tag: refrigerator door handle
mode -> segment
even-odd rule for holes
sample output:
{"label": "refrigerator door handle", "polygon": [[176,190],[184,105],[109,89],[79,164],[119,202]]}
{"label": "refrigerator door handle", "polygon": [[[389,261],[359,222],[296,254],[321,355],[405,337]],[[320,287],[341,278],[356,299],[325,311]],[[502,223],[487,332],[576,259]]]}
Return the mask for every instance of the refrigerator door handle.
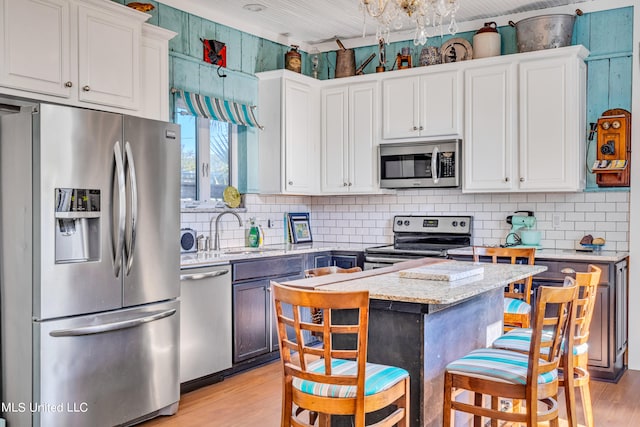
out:
{"label": "refrigerator door handle", "polygon": [[70,329],[64,329],[51,331],[49,335],[53,337],[66,337],[91,335],[131,328],[135,327],[171,316],[176,313],[176,308],[163,311],[156,311],[143,317],[121,321],[98,325],[89,326]]}
{"label": "refrigerator door handle", "polygon": [[114,264],[114,273],[117,278],[120,274],[120,272],[122,265],[122,254],[124,245],[125,233],[126,209],[126,197],[125,178],[120,141],[116,141],[113,148],[114,156],[115,168],[114,172],[117,178],[118,192],[118,207],[117,238],[116,242],[113,241],[113,234],[112,237],[112,253]]}
{"label": "refrigerator door handle", "polygon": [[131,149],[130,143],[127,141],[125,144],[125,158],[131,186],[130,193],[131,191],[131,235],[126,248],[126,255],[127,259],[126,270],[126,275],[129,275],[133,262],[136,237],[137,227],[138,205],[137,182],[134,158]]}

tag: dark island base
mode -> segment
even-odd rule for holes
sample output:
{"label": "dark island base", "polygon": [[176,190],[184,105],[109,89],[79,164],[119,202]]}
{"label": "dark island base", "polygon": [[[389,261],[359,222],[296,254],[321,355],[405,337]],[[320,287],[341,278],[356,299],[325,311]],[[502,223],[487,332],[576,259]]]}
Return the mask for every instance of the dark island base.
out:
{"label": "dark island base", "polygon": [[[484,347],[501,333],[503,316],[503,290],[499,288],[479,295],[457,304],[446,306],[405,303],[377,300],[370,300],[370,315],[368,353],[368,361],[401,367],[409,372],[411,379],[411,427],[442,427],[442,414],[444,382],[444,366],[474,349]],[[351,420],[347,417],[332,417],[332,426],[351,426]],[[353,322],[353,313],[344,312],[333,317],[335,322],[340,323],[347,319]],[[339,346],[353,346],[353,342],[342,341]],[[376,420],[374,413],[367,421],[368,424]]]}

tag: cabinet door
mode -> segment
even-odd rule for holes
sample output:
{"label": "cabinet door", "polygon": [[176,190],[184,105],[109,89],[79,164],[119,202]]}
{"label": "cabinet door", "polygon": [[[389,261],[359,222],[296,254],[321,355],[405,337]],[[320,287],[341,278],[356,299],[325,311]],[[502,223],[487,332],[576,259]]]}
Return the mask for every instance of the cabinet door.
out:
{"label": "cabinet door", "polygon": [[376,82],[366,84],[352,85],[349,89],[349,114],[348,175],[347,188],[353,192],[373,192],[377,187],[377,155],[378,127],[377,113],[378,109],[378,87]]}
{"label": "cabinet door", "polygon": [[420,136],[435,136],[456,135],[460,135],[461,111],[462,112],[460,98],[462,93],[461,88],[461,73],[457,71],[427,74],[420,77]]}
{"label": "cabinet door", "polygon": [[70,6],[68,0],[0,0],[0,46],[2,53],[0,63],[0,85],[23,90],[68,98],[71,92],[70,32]]}
{"label": "cabinet door", "polygon": [[607,368],[610,366],[609,337],[610,323],[609,324],[610,312],[609,307],[611,302],[609,298],[609,285],[598,285],[597,294],[590,329],[589,340],[588,342],[589,350],[588,366]]}
{"label": "cabinet door", "polygon": [[581,79],[577,65],[579,61],[574,58],[560,58],[525,61],[519,64],[519,84],[520,113],[519,130],[520,156],[520,188],[524,190],[552,190],[575,191],[584,187],[579,176],[585,167],[581,147],[585,146],[584,131],[584,120],[579,119],[584,116],[585,109]]}
{"label": "cabinet door", "polygon": [[270,348],[270,315],[271,311],[267,301],[270,294],[267,290],[270,285],[268,278],[245,283],[233,285],[233,308],[234,343],[233,362],[237,363],[268,352]]}
{"label": "cabinet door", "polygon": [[308,194],[317,190],[318,170],[319,166],[316,143],[318,136],[318,121],[317,106],[313,108],[317,100],[309,86],[286,79],[284,91],[285,127],[284,131],[285,169],[285,181],[284,185],[285,191],[291,193]]}
{"label": "cabinet door", "polygon": [[124,18],[83,5],[79,4],[78,9],[79,89],[78,99],[81,101],[135,110],[139,108],[139,83],[140,79],[139,54],[141,24]]}
{"label": "cabinet door", "polygon": [[628,315],[627,311],[628,303],[628,273],[627,260],[616,264],[616,287],[615,291],[616,299],[615,310],[616,316],[615,323],[616,339],[615,337],[616,352],[618,355],[624,352],[627,346],[628,332]]}
{"label": "cabinet door", "polygon": [[405,77],[401,78],[384,79],[382,83],[383,91],[383,138],[388,139],[414,137],[419,135],[419,77]]}
{"label": "cabinet door", "polygon": [[514,184],[515,144],[515,128],[516,118],[514,114],[515,84],[514,66],[509,64],[470,69],[465,72],[465,137],[463,153],[464,163],[463,192],[509,191],[518,186]]}
{"label": "cabinet door", "polygon": [[169,99],[168,66],[168,39],[173,37],[168,31],[147,24],[143,24],[140,54],[140,65],[141,105],[140,112],[142,116],[156,120],[169,121]]}
{"label": "cabinet door", "polygon": [[348,147],[349,143],[349,90],[347,85],[342,87],[326,89],[322,94],[322,135],[321,150],[322,182],[321,191],[326,192],[345,192],[349,191],[348,183],[349,175]]}

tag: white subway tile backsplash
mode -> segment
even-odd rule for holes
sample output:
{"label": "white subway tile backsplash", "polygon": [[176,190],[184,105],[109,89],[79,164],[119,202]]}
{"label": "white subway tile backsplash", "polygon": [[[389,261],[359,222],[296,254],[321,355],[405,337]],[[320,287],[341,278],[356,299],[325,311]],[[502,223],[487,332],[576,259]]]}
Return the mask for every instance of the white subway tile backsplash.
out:
{"label": "white subway tile backsplash", "polygon": [[[395,194],[326,196],[318,197],[270,195],[244,195],[246,211],[240,214],[245,222],[251,217],[257,217],[266,234],[265,243],[281,243],[284,238],[283,212],[310,212],[313,238],[317,241],[344,243],[362,243],[374,245],[390,244],[393,240],[392,221],[394,214],[441,214],[474,215],[473,244],[494,245],[503,243],[510,227],[505,218],[519,210],[530,210],[535,212],[538,221],[536,227],[543,233],[542,244],[551,248],[574,249],[584,234],[601,235],[607,239],[606,250],[628,250],[629,192],[623,191],[567,193],[462,194],[458,189],[412,189],[399,191]],[[244,246],[244,227],[239,227],[235,218],[227,216],[222,219],[222,247]],[[200,212],[184,212],[181,217],[181,226],[195,228],[199,234],[208,234],[209,218],[219,214]],[[560,221],[557,227],[553,227],[554,216],[559,216]],[[272,228],[267,228],[267,222],[270,218],[273,223]]]}

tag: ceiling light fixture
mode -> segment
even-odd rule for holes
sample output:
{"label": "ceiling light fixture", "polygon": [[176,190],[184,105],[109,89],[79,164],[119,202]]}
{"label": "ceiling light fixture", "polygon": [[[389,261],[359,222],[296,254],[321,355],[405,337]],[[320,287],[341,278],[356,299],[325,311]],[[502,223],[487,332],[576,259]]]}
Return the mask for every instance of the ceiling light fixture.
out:
{"label": "ceiling light fixture", "polygon": [[266,9],[266,8],[264,5],[260,4],[247,4],[243,6],[243,10],[244,9],[251,12],[260,12]]}
{"label": "ceiling light fixture", "polygon": [[[455,17],[460,5],[460,0],[358,0],[365,19],[367,14],[377,20],[377,28],[376,35],[378,39],[383,38],[388,41],[391,28],[398,31],[403,27],[403,22],[407,17],[415,23],[416,31],[414,37],[415,46],[426,44],[427,38],[433,35],[428,32],[427,28],[430,24],[435,28],[440,27],[440,35],[443,34],[443,19],[449,17],[448,33],[455,34],[459,30]],[[367,23],[363,29],[364,38]]]}

